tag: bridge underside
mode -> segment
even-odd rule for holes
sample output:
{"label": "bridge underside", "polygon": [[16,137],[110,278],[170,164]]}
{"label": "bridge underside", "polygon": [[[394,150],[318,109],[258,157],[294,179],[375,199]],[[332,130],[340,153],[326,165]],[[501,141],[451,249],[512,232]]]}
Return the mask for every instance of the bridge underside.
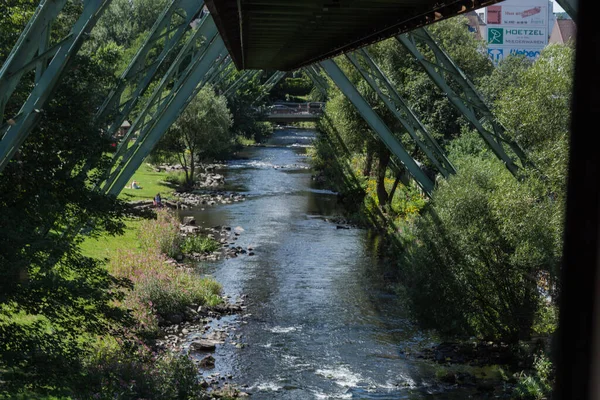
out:
{"label": "bridge underside", "polygon": [[427,24],[496,3],[501,0],[455,0],[443,2],[436,0],[306,0],[300,1],[278,0],[206,0],[207,4],[237,69],[272,69],[288,71],[329,58],[400,33],[406,32]]}

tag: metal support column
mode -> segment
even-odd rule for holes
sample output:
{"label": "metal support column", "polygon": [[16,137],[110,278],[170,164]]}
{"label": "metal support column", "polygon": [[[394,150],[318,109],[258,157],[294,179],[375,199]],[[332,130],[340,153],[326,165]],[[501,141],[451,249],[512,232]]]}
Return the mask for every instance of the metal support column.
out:
{"label": "metal support column", "polygon": [[323,81],[316,70],[311,66],[303,68],[306,74],[311,80],[317,89],[322,95],[325,99],[326,98],[328,94],[327,89],[327,85]]}
{"label": "metal support column", "polygon": [[[56,17],[66,2],[61,0],[56,2],[45,1],[41,4],[19,39],[0,72],[0,122],[6,105],[24,73],[32,69],[37,65],[43,65],[45,69],[39,76],[34,88],[16,116],[12,116],[7,122],[0,127],[0,171],[2,171],[14,154],[25,140],[37,122],[48,100],[73,56],[77,53],[84,40],[110,2],[110,0],[91,0],[85,1],[82,13],[75,23],[68,36],[56,45],[36,57],[33,56],[39,51],[39,43],[45,43],[43,33]],[[49,64],[45,67],[45,60],[53,57]],[[38,46],[31,45],[36,42]]]}
{"label": "metal support column", "polygon": [[153,118],[151,125],[145,138],[134,146],[134,150],[131,156],[110,187],[107,191],[110,194],[117,196],[138,168],[170,126],[178,117],[188,103],[199,90],[201,86],[200,84],[213,63],[218,57],[226,55],[226,49],[221,37],[217,35],[210,43],[203,54],[201,59],[185,77],[174,94],[160,113]]}
{"label": "metal support column", "polygon": [[[175,0],[169,5],[158,18],[145,41],[121,76],[119,83],[110,93],[96,115],[97,120],[103,121],[109,113],[115,113],[110,122],[106,133],[108,137],[112,136],[129,116],[139,100],[144,94],[155,77],[158,70],[166,61],[186,31],[190,30],[192,21],[200,14],[204,5],[204,1],[192,0]],[[131,93],[126,100],[121,99],[128,86],[132,88]],[[162,47],[160,53],[150,51]],[[185,18],[181,17],[181,12],[185,13]]]}
{"label": "metal support column", "polygon": [[[217,28],[211,16],[206,16],[201,22],[197,30],[190,36],[174,61],[171,65],[134,121],[129,130],[118,146],[113,158],[113,165],[117,167],[110,175],[103,186],[104,190],[110,186],[122,168],[128,161],[132,154],[135,146],[145,139],[148,129],[148,125],[159,115],[178,89],[183,83],[187,75],[202,58],[202,54],[206,50],[206,46],[217,34]],[[131,138],[139,132],[135,145],[130,148],[129,143]],[[183,71],[178,71],[185,59],[190,62]]]}
{"label": "metal support column", "polygon": [[254,101],[253,104],[258,102],[262,100],[265,96],[269,94],[272,89],[277,85],[286,74],[286,72],[278,71],[272,74],[262,86],[264,90]]}
{"label": "metal support column", "polygon": [[[416,144],[425,154],[441,174],[446,178],[456,170],[447,158],[444,151],[422,123],[403,98],[399,94],[384,74],[372,59],[366,50],[362,49],[354,53],[347,53],[346,56],[392,113],[402,125]],[[359,62],[360,57],[364,63]]]}
{"label": "metal support column", "polygon": [[344,73],[333,60],[327,60],[320,63],[323,68],[332,80],[356,108],[374,132],[378,135],[394,156],[396,156],[404,165],[415,180],[429,196],[432,192],[435,184],[432,181],[418,165],[383,121],[372,109],[365,99],[361,95]]}
{"label": "metal support column", "polygon": [[252,79],[260,73],[260,70],[244,70],[239,78],[230,85],[222,94],[227,97],[236,93],[238,89],[244,85],[247,82]]}
{"label": "metal support column", "polygon": [[[433,81],[447,96],[452,105],[457,108],[479,133],[499,159],[503,161],[508,169],[516,176],[520,167],[530,164],[525,153],[516,142],[505,135],[504,128],[495,120],[494,116],[475,86],[453,61],[440,47],[428,31],[424,28],[420,28],[410,33],[397,36],[397,40],[411,53],[422,66]],[[417,44],[426,46],[435,56],[434,60],[430,60],[418,49]],[[507,152],[505,145],[520,159],[521,166],[517,165],[514,160]],[[462,90],[461,94],[457,93],[449,84],[450,79],[458,84]]]}

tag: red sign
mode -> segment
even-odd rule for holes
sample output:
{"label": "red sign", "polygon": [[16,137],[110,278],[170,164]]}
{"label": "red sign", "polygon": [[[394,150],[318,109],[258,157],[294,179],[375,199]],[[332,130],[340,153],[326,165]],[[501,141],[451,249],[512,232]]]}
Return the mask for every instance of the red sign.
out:
{"label": "red sign", "polygon": [[533,15],[538,14],[541,12],[541,7],[536,7],[531,9],[523,11],[521,15],[523,19]]}
{"label": "red sign", "polygon": [[502,24],[502,6],[490,6],[488,7],[487,8],[487,24]]}

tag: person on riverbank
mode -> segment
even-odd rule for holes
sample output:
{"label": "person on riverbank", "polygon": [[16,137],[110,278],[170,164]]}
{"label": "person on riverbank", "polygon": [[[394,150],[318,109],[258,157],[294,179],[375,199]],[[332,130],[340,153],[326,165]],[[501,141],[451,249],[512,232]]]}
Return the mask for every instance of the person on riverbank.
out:
{"label": "person on riverbank", "polygon": [[163,205],[162,200],[160,194],[161,193],[157,193],[157,194],[154,199],[154,206],[157,207],[162,207]]}
{"label": "person on riverbank", "polygon": [[134,179],[131,184],[131,189],[142,189],[142,187],[138,185],[138,184]]}

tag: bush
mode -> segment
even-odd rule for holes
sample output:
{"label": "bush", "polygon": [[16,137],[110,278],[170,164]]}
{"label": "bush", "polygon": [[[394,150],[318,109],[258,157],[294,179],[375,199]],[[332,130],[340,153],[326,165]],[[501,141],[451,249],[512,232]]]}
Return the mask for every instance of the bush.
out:
{"label": "bush", "polygon": [[141,331],[155,331],[157,326],[155,314],[166,316],[170,314],[184,312],[187,306],[193,304],[214,306],[221,302],[219,295],[222,287],[211,278],[198,276],[192,269],[176,267],[168,262],[165,256],[154,252],[118,251],[112,259],[110,265],[111,272],[118,277],[129,278],[133,284],[133,288],[127,295],[123,303],[133,312]]}
{"label": "bush", "polygon": [[539,400],[546,399],[552,390],[553,366],[543,353],[541,353],[535,356],[533,367],[535,368],[531,375],[522,374],[514,391],[513,396],[514,399],[525,400]]}
{"label": "bush", "polygon": [[221,249],[221,244],[217,241],[211,238],[206,236],[197,235],[195,236],[187,236],[184,241],[181,249],[184,253],[189,254],[194,252],[198,253],[211,252]]}
{"label": "bush", "polygon": [[187,356],[170,354],[160,354],[152,353],[143,343],[130,340],[117,342],[113,337],[96,341],[93,345],[90,357],[86,361],[83,369],[84,375],[76,387],[75,399],[179,399],[183,400],[204,398],[199,384],[197,370],[193,363]]}
{"label": "bush", "polygon": [[179,233],[179,222],[175,216],[167,210],[158,210],[156,220],[148,220],[143,222],[140,226],[138,235],[140,242],[140,246],[143,250],[150,251],[157,251],[173,258],[180,254],[180,248],[182,239]]}
{"label": "bush", "polygon": [[530,337],[534,321],[542,308],[541,281],[551,276],[559,264],[561,235],[555,220],[561,216],[560,204],[551,200],[540,183],[532,178],[519,182],[497,160],[466,157],[458,165],[458,174],[439,186],[434,194],[431,209],[417,222],[417,240],[402,265],[404,279],[417,316],[424,325],[448,334],[476,335],[492,340],[516,341]]}

